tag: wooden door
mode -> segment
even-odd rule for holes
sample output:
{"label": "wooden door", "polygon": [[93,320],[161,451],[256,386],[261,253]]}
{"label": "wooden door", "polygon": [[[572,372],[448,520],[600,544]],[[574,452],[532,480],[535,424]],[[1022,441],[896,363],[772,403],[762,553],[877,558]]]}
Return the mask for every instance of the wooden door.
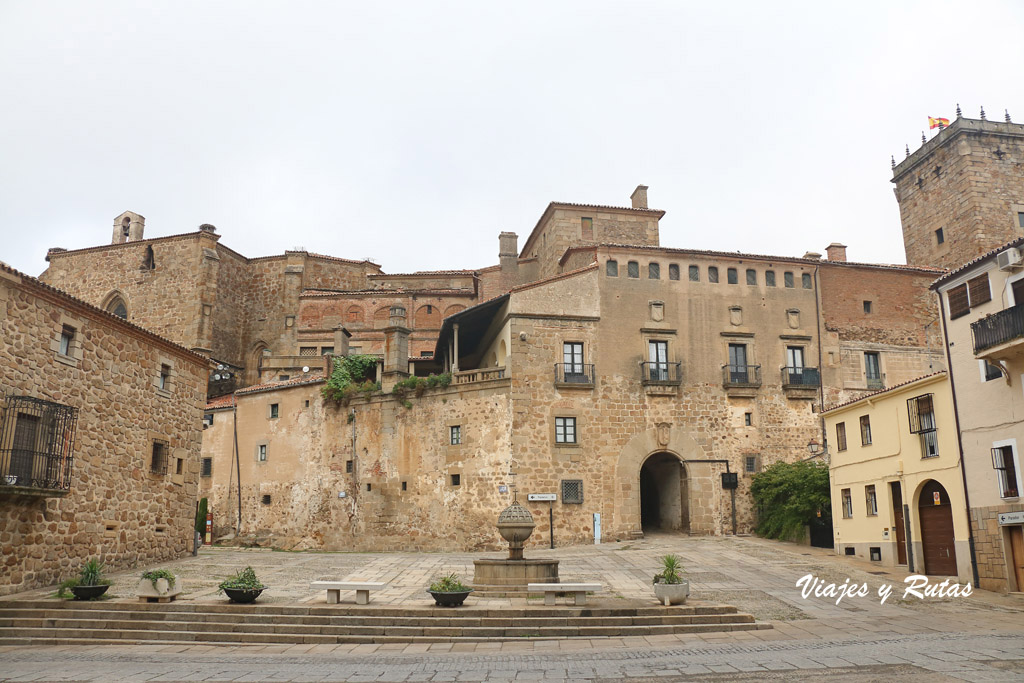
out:
{"label": "wooden door", "polygon": [[957,574],[957,569],[951,504],[944,488],[937,482],[931,479],[922,489],[919,505],[922,553],[924,557],[924,574],[931,575],[952,576]]}
{"label": "wooden door", "polygon": [[1015,305],[1020,305],[1024,304],[1024,280],[1018,280],[1010,284],[1014,299]]}
{"label": "wooden door", "polygon": [[1016,578],[1016,590],[1019,592],[1024,592],[1024,527],[1020,526],[1009,527],[1012,568]]}
{"label": "wooden door", "polygon": [[901,491],[899,482],[891,482],[890,485],[892,502],[894,514],[894,528],[897,546],[897,563],[901,565],[907,564],[906,539],[903,504]]}

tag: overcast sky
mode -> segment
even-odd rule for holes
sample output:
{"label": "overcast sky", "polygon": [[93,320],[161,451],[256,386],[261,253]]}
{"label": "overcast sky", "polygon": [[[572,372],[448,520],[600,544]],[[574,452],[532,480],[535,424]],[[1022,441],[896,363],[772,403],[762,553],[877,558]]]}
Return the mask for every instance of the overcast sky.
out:
{"label": "overcast sky", "polygon": [[0,259],[32,275],[43,271],[47,247],[79,248],[109,243],[113,218],[128,209],[145,215],[147,238],[193,231],[203,222],[216,224],[223,243],[250,257],[296,248],[350,258],[372,257],[386,272],[481,267],[497,263],[498,231],[518,232],[521,246],[549,201],[627,205],[636,184],[648,184],[651,207],[668,211],[661,223],[661,245],[799,256],[838,240],[848,245],[850,260],[904,263],[897,203],[892,192],[890,158],[918,148],[929,115],[953,118],[956,102],[974,119],[983,104],[990,118],[1002,119],[1004,108],[1024,122],[1022,3],[987,0],[982,18],[961,3],[929,2],[540,2],[66,2],[0,0]]}

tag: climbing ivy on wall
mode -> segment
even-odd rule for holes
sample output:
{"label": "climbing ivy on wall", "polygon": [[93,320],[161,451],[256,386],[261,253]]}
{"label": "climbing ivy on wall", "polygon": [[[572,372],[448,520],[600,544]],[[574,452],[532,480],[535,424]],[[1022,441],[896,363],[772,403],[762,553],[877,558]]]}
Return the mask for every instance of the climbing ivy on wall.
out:
{"label": "climbing ivy on wall", "polygon": [[334,359],[334,365],[331,374],[321,392],[325,399],[344,405],[354,396],[360,393],[369,394],[380,390],[380,384],[370,379],[374,376],[378,360],[376,356],[355,354]]}

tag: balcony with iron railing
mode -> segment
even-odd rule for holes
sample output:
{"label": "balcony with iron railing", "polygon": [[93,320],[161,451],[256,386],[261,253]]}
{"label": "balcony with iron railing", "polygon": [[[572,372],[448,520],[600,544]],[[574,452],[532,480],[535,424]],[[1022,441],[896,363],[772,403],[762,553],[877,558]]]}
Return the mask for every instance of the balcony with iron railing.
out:
{"label": "balcony with iron railing", "polygon": [[971,324],[974,352],[975,356],[982,359],[1008,359],[1024,355],[1024,302],[982,318]]}
{"label": "balcony with iron railing", "polygon": [[681,383],[681,362],[648,361],[640,363],[641,371],[641,383],[646,386],[653,387],[678,387]]}
{"label": "balcony with iron railing", "polygon": [[784,391],[789,398],[814,398],[821,383],[819,368],[787,366],[781,369],[781,380]]}
{"label": "balcony with iron railing", "polygon": [[595,383],[595,367],[593,364],[573,363],[556,363],[554,367],[555,369],[555,386],[561,388],[593,388]]}
{"label": "balcony with iron railing", "polygon": [[28,396],[11,396],[6,399],[0,429],[0,490],[10,494],[64,496],[70,488],[72,471],[72,452],[78,409]]}
{"label": "balcony with iron railing", "polygon": [[759,365],[746,365],[728,364],[722,366],[723,386],[729,396],[753,396],[762,383]]}

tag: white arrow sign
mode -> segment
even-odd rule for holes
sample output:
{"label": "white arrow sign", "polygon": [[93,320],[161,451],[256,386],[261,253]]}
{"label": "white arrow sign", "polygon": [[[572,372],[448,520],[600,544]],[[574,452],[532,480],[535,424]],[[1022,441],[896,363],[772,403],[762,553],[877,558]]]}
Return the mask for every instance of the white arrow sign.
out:
{"label": "white arrow sign", "polygon": [[553,493],[532,493],[528,495],[528,501],[547,501],[549,502],[557,500],[557,495]]}

